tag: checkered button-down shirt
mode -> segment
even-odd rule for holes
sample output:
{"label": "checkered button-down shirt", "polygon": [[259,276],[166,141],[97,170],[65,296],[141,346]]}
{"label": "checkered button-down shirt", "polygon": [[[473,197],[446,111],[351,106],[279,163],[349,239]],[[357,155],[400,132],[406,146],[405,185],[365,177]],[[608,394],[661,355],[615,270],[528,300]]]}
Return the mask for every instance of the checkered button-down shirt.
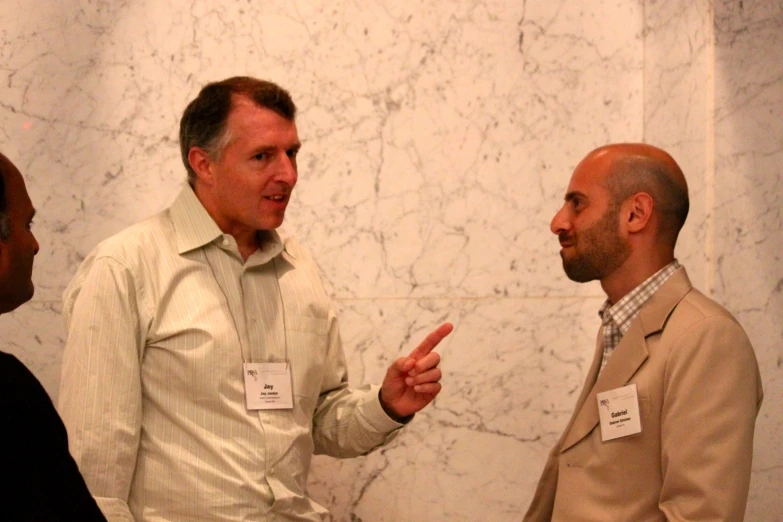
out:
{"label": "checkered button-down shirt", "polygon": [[601,365],[601,371],[603,370],[614,350],[620,342],[624,334],[629,328],[633,320],[639,313],[644,305],[661,287],[680,266],[676,258],[622,298],[614,305],[607,299],[602,306],[599,311],[603,326],[603,353]]}

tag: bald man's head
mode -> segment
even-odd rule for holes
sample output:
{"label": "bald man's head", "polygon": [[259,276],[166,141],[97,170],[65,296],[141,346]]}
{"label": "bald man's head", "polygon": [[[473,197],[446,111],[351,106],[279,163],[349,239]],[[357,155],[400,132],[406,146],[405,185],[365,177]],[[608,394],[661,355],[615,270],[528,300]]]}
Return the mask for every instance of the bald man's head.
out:
{"label": "bald man's head", "polygon": [[668,153],[656,147],[645,144],[628,143],[608,145],[595,150],[589,154],[608,154],[611,159],[611,166],[604,180],[604,186],[610,192],[614,205],[618,205],[635,193],[645,192],[653,199],[655,212],[659,218],[659,235],[673,247],[688,215],[689,203],[687,182],[678,164]]}

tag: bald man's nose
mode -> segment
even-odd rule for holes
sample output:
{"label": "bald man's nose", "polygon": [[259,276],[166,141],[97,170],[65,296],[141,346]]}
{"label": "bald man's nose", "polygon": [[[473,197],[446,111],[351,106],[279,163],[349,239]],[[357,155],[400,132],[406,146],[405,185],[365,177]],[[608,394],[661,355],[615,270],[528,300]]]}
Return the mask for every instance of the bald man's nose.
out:
{"label": "bald man's nose", "polygon": [[550,224],[550,229],[553,234],[558,235],[562,232],[567,231],[567,221],[565,218],[565,204],[554,216]]}

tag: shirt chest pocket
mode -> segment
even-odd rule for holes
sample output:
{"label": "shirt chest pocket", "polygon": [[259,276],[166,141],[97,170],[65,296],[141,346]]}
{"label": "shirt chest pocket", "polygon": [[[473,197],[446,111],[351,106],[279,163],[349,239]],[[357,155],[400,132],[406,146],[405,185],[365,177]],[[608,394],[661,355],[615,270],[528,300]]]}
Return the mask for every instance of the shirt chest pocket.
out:
{"label": "shirt chest pocket", "polygon": [[287,315],[285,322],[285,329],[287,354],[291,369],[293,394],[313,398],[319,395],[325,372],[328,371],[327,364],[328,334],[328,318],[321,318],[293,315]]}

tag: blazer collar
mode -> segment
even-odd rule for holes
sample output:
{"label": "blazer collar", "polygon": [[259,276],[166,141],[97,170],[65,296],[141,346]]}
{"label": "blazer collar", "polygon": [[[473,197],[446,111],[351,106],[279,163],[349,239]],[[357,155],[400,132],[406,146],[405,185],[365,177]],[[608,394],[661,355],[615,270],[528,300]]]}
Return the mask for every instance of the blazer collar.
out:
{"label": "blazer collar", "polygon": [[[684,268],[680,267],[652,297],[633,321],[590,391],[582,402],[577,404],[577,409],[565,436],[560,451],[565,451],[589,434],[599,422],[599,418],[596,394],[627,385],[633,376],[647,359],[649,355],[646,338],[662,330],[669,316],[680,301],[693,288]],[[596,359],[600,365],[602,339],[599,335],[598,346],[591,370],[596,366]],[[589,374],[585,386],[585,390],[590,387],[594,376]]]}

